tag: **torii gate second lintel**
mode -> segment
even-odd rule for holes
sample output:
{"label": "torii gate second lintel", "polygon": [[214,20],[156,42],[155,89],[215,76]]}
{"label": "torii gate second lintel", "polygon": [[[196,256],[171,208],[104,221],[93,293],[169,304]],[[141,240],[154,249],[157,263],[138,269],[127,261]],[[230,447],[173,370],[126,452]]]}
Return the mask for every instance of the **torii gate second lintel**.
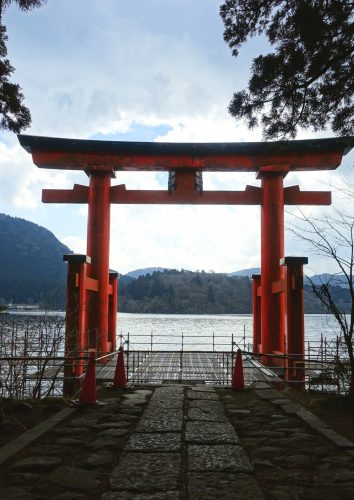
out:
{"label": "torii gate second lintel", "polygon": [[[46,203],[88,203],[87,254],[92,261],[81,264],[88,267],[86,274],[98,282],[96,298],[85,325],[90,331],[97,331],[100,352],[109,351],[108,315],[110,283],[109,278],[109,245],[110,207],[111,203],[126,204],[154,204],[261,205],[261,295],[262,299],[261,318],[261,351],[268,353],[284,351],[285,319],[284,296],[272,292],[272,284],[284,280],[284,267],[279,265],[284,256],[284,205],[329,205],[331,201],[331,192],[301,191],[298,186],[284,187],[283,180],[288,172],[335,169],[340,165],[342,158],[354,145],[354,137],[290,141],[239,143],[199,143],[183,144],[78,140],[19,135],[20,144],[32,155],[33,161],[39,168],[82,170],[90,177],[89,186],[75,185],[72,190],[43,189],[42,201]],[[255,172],[261,180],[261,187],[247,186],[245,191],[203,191],[201,174],[205,171],[226,172]],[[115,171],[168,171],[170,175],[168,190],[129,190],[123,185],[111,186],[111,178],[115,176]]]}

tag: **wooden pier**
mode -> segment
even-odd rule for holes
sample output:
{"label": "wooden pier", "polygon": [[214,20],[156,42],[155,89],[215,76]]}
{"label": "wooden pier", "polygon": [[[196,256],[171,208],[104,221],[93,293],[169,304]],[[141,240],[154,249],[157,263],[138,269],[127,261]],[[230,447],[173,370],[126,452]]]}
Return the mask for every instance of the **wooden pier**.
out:
{"label": "wooden pier", "polygon": [[[125,353],[125,364],[129,383],[151,383],[174,382],[179,383],[200,382],[225,385],[230,384],[234,362],[231,353],[217,352],[183,352],[179,351],[159,352],[134,351]],[[281,382],[276,374],[248,355],[243,355],[243,361],[245,384],[249,385],[256,381]],[[105,366],[97,366],[97,381],[108,381],[113,380],[116,362],[116,358],[112,358]]]}

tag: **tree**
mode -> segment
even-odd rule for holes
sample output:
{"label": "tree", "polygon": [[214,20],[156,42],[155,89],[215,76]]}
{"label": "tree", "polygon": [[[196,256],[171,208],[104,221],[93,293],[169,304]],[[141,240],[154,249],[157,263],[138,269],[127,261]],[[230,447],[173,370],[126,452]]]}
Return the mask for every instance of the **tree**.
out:
{"label": "tree", "polygon": [[6,27],[3,23],[3,16],[6,9],[13,3],[17,4],[21,11],[28,11],[34,8],[39,7],[45,4],[47,0],[0,0],[0,91],[0,128],[8,130],[17,133],[28,127],[31,123],[31,117],[29,109],[23,103],[24,96],[19,85],[8,81],[14,71],[14,67],[12,66],[7,58],[7,49],[6,45],[7,37]]}
{"label": "tree", "polygon": [[345,309],[342,303],[334,299],[333,285],[341,284],[343,287],[343,280],[337,280],[335,274],[326,282],[319,285],[310,280],[313,292],[336,321],[340,333],[338,337],[339,343],[343,346],[348,358],[348,362],[338,359],[338,366],[346,377],[349,387],[349,395],[354,398],[354,214],[354,187],[349,185],[342,191],[347,195],[349,207],[347,213],[333,208],[330,214],[309,218],[301,212],[297,218],[300,223],[290,229],[299,238],[307,243],[311,249],[335,263],[338,269],[338,275],[344,276],[345,284],[349,292],[349,314],[345,314]]}
{"label": "tree", "polygon": [[350,135],[354,133],[353,111],[354,71],[353,45],[354,23],[354,2],[346,0],[227,0],[220,8],[220,14],[225,25],[224,39],[232,50],[233,56],[237,57],[241,46],[251,37],[262,34],[266,36],[273,51],[265,55],[260,55],[253,60],[252,71],[247,90],[242,90],[234,94],[229,106],[229,112],[236,118],[245,119],[249,129],[261,124],[265,139],[295,137],[299,127],[310,128],[316,131],[324,130],[329,124],[336,135]]}

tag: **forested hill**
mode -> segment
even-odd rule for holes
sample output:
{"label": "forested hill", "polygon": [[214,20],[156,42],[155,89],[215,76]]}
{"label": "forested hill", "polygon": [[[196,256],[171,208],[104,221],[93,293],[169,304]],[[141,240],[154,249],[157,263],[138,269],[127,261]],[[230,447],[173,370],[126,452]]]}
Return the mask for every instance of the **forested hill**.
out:
{"label": "forested hill", "polygon": [[[142,313],[185,314],[252,314],[252,283],[250,278],[246,276],[229,276],[225,274],[170,270],[166,269],[162,272],[149,273],[127,283],[121,280],[119,286],[118,309],[123,312]],[[305,313],[326,313],[325,309],[313,293],[309,285],[305,285]],[[338,286],[331,286],[331,291],[334,299],[343,311],[349,313],[350,301],[348,289]]]}
{"label": "forested hill", "polygon": [[10,303],[41,304],[51,308],[65,308],[66,278],[66,265],[63,261],[63,254],[72,253],[67,246],[63,245],[49,230],[20,218],[14,218],[0,213],[0,303]]}
{"label": "forested hill", "polygon": [[169,270],[161,272],[156,272],[142,276],[126,285],[119,287],[119,310],[126,312],[156,313],[215,314],[247,313],[251,312],[251,283],[248,277],[229,277],[225,274]]}

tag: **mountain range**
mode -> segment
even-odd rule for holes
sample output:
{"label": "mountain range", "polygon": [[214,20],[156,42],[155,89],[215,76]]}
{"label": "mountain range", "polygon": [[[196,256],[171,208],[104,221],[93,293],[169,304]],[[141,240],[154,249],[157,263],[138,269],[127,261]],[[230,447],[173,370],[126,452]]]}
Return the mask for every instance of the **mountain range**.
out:
{"label": "mountain range", "polygon": [[[260,273],[260,268],[253,268],[227,273],[218,273],[194,272],[185,270],[167,269],[160,266],[134,270],[119,277],[119,310],[126,312],[200,313],[251,313],[251,275]],[[62,261],[63,254],[73,253],[48,230],[29,221],[0,213],[0,305],[12,303],[31,304],[39,304],[48,308],[65,309],[66,273],[66,264]],[[349,308],[350,302],[343,276],[321,274],[310,278],[317,286],[331,279],[333,294],[345,309]],[[305,279],[305,312],[322,312],[322,307],[312,293],[309,280]]]}

